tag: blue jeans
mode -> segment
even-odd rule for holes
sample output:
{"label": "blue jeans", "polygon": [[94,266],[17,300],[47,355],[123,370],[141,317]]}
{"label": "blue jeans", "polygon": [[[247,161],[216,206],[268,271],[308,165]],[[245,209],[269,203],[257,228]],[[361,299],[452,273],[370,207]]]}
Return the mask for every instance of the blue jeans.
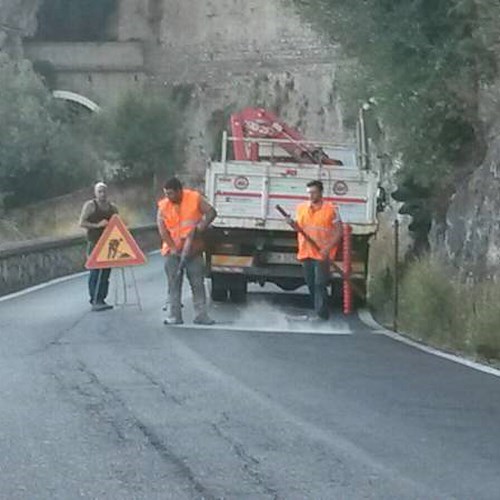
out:
{"label": "blue jeans", "polygon": [[[108,294],[109,286],[109,281],[111,269],[107,268],[108,269],[94,269],[90,270],[88,281],[88,288],[91,304],[102,303],[104,302]],[[87,248],[87,254],[89,256],[95,244],[89,242]]]}
{"label": "blue jeans", "polygon": [[329,319],[329,302],[327,286],[328,286],[330,279],[330,266],[328,261],[323,261],[312,259],[306,259],[302,261],[304,277],[311,296],[316,314],[322,319]]}

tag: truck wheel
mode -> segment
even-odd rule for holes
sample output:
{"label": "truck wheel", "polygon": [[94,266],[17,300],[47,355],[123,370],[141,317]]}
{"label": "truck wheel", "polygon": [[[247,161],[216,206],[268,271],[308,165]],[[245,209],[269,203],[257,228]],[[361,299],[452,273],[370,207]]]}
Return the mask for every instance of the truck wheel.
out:
{"label": "truck wheel", "polygon": [[229,294],[231,302],[236,303],[242,303],[246,302],[247,296],[247,282],[245,278],[238,278],[230,281],[229,288]]}
{"label": "truck wheel", "polygon": [[226,302],[228,295],[227,283],[226,285],[225,280],[217,276],[213,276],[211,282],[211,297],[212,301],[217,302]]}
{"label": "truck wheel", "polygon": [[338,280],[334,280],[331,284],[330,295],[330,300],[331,304],[335,307],[342,306],[343,300],[343,285],[342,281]]}

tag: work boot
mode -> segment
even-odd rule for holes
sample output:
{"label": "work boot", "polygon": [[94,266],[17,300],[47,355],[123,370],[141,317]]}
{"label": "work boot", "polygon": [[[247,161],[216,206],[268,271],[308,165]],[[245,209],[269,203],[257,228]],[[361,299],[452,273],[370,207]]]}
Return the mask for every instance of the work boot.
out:
{"label": "work boot", "polygon": [[94,304],[92,304],[92,306],[91,310],[94,312],[101,312],[107,310],[113,309],[113,306],[108,304],[103,301],[102,302],[98,302]]}
{"label": "work boot", "polygon": [[214,325],[216,322],[206,314],[202,314],[194,319],[192,323],[199,325],[205,325],[207,326]]}

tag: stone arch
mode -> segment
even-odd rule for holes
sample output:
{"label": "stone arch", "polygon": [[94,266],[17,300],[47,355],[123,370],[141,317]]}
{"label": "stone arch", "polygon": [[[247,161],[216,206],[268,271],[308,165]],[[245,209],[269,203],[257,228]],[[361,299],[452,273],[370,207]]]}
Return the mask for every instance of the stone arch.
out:
{"label": "stone arch", "polygon": [[84,107],[92,112],[98,112],[101,110],[100,106],[93,101],[86,97],[74,92],[63,90],[56,90],[52,92],[55,98],[64,100],[76,103]]}

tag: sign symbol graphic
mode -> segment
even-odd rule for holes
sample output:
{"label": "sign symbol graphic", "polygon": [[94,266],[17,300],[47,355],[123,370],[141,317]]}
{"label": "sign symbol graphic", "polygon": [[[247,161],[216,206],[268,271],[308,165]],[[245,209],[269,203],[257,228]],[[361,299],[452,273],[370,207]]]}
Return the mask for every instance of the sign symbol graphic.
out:
{"label": "sign symbol graphic", "polygon": [[124,267],[136,265],[140,265],[146,263],[146,257],[123,222],[118,215],[113,215],[90,255],[85,265],[86,269],[97,269],[117,267]]}

